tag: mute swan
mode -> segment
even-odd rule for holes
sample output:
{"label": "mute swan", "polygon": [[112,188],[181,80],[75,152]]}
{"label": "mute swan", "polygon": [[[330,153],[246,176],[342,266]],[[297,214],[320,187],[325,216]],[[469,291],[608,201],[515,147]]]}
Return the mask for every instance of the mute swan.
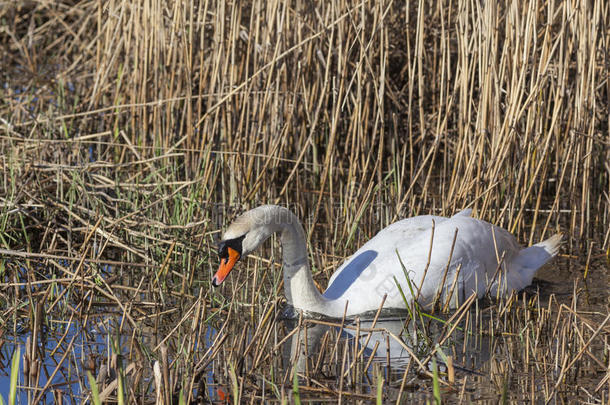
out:
{"label": "mute swan", "polygon": [[[449,218],[427,215],[404,219],[388,226],[366,243],[334,272],[324,293],[320,293],[314,285],[308,262],[305,233],[297,217],[288,209],[280,206],[266,205],[249,210],[234,220],[225,232],[219,245],[220,267],[211,281],[215,287],[221,284],[240,258],[253,251],[274,233],[280,233],[283,253],[284,288],[287,302],[296,309],[332,317],[351,316],[377,310],[386,294],[384,309],[405,309],[405,303],[396,285],[395,277],[408,300],[413,300],[400,260],[407,270],[418,302],[425,307],[432,305],[438,293],[444,303],[447,299],[453,308],[475,292],[479,298],[489,291],[494,297],[523,289],[530,284],[538,268],[557,254],[562,239],[559,234],[523,250],[509,232],[484,221],[472,218],[470,209],[462,211]],[[431,255],[430,248],[432,233],[433,237]]]}

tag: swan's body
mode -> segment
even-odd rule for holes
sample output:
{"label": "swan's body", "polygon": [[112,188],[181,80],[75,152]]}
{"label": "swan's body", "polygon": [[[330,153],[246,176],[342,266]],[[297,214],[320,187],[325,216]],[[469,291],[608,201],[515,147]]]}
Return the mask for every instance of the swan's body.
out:
{"label": "swan's body", "polygon": [[449,218],[427,215],[402,220],[388,226],[367,242],[334,272],[324,293],[320,294],[313,282],[308,262],[304,231],[296,216],[286,208],[275,206],[261,206],[245,213],[234,221],[225,232],[221,245],[221,265],[213,280],[215,286],[222,282],[239,257],[254,250],[273,233],[280,233],[283,251],[284,285],[287,301],[297,309],[334,317],[349,316],[378,310],[385,296],[384,309],[405,309],[405,302],[396,285],[397,279],[408,301],[414,298],[406,280],[401,261],[409,276],[414,294],[420,304],[429,307],[440,294],[441,302],[448,302],[452,308],[458,305],[474,293],[481,298],[487,291],[493,296],[502,296],[522,289],[530,284],[537,270],[557,253],[562,238],[559,234],[523,250],[509,231],[470,217],[470,210],[464,210]]}

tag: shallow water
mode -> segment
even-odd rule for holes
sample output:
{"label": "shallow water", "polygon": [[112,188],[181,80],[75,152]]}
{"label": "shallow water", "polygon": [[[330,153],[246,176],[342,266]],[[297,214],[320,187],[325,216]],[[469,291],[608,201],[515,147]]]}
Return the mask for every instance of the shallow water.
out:
{"label": "shallow water", "polygon": [[[248,305],[249,293],[239,297],[229,313],[226,306],[215,304],[214,294],[224,294],[219,290],[201,292],[206,295],[198,313],[193,309],[197,302],[196,298],[156,302],[150,293],[135,295],[128,290],[119,294],[132,306],[129,318],[113,303],[99,299],[87,306],[76,296],[57,305],[56,310],[46,313],[44,326],[37,345],[42,360],[40,377],[34,385],[51,387],[42,402],[55,402],[60,395],[65,403],[81,403],[89,393],[86,369],[98,376],[103,368],[110,369],[106,383],[113,381],[111,340],[119,342],[122,363],[127,369],[133,397],[139,401],[155,398],[152,367],[161,344],[167,346],[174,377],[192,377],[192,367],[205,363],[197,383],[193,385],[193,395],[219,401],[231,392],[232,373],[239,377],[242,398],[274,402],[291,396],[292,372],[298,371],[301,398],[336,400],[338,395],[349,401],[372,401],[381,377],[386,400],[426,401],[431,398],[431,379],[425,374],[434,372],[432,360],[421,368],[413,358],[424,359],[435,349],[434,359],[443,380],[454,379],[453,388],[443,387],[442,397],[450,401],[495,402],[504,395],[512,402],[525,401],[532,392],[552,392],[556,399],[575,400],[587,395],[590,400],[608,398],[608,384],[598,386],[604,377],[603,366],[608,364],[610,327],[606,327],[590,344],[577,372],[563,389],[553,392],[549,383],[560,376],[561,365],[544,364],[544,353],[569,351],[568,346],[585,340],[608,312],[610,300],[608,285],[609,267],[605,255],[598,253],[590,258],[587,279],[582,281],[587,260],[561,257],[540,271],[534,283],[507,309],[500,304],[479,301],[472,306],[446,340],[436,346],[453,324],[444,323],[453,313],[435,315],[440,321],[425,317],[408,323],[408,313],[379,320],[365,319],[326,326],[302,320],[281,321],[282,308],[269,301],[263,306]],[[21,349],[19,397],[23,403],[32,402],[38,390],[24,388],[24,348],[34,329],[26,308],[19,317],[4,323],[1,359],[0,392],[7,393],[12,353],[16,343]],[[540,329],[536,329],[536,310],[552,308]],[[562,322],[568,308],[575,308],[585,322],[576,318]],[[566,338],[570,325],[588,336]],[[525,347],[531,352],[529,360],[523,354]],[[134,285],[125,277],[125,285]],[[134,328],[128,318],[132,319],[138,327]],[[296,328],[295,336],[286,338]],[[296,356],[300,343],[301,357]]]}

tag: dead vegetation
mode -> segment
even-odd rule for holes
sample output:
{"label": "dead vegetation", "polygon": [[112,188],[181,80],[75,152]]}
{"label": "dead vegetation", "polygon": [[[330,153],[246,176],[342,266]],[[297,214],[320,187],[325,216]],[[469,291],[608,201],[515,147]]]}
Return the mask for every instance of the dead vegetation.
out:
{"label": "dead vegetation", "polygon": [[[244,402],[322,399],[347,402],[376,400],[378,386],[384,387],[384,400],[435,401],[434,382],[440,381],[443,401],[605,403],[609,402],[608,252],[610,248],[609,8],[603,1],[425,2],[232,2],[136,0],[37,1],[0,4],[0,303],[0,368],[8,374],[14,345],[22,346],[20,390],[30,401],[51,397],[80,402],[90,394],[86,371],[97,377],[102,400],[124,399],[140,403],[178,399],[222,401],[222,395]],[[222,290],[210,290],[218,230],[238,211],[263,203],[287,204],[302,219],[309,237],[316,282],[324,286],[338,263],[378,230],[396,219],[423,213],[449,214],[470,206],[476,215],[511,230],[523,244],[532,244],[560,229],[568,239],[552,291],[558,295],[531,295],[462,311],[455,325],[435,333],[422,321],[423,335],[431,338],[427,354],[418,353],[404,366],[380,365],[331,329],[318,355],[296,381],[279,354],[291,329],[276,320],[281,294],[279,263],[252,257]],[[470,335],[490,340],[487,361],[475,371],[460,354]],[[436,342],[458,369],[443,365],[439,378],[430,377]]]}

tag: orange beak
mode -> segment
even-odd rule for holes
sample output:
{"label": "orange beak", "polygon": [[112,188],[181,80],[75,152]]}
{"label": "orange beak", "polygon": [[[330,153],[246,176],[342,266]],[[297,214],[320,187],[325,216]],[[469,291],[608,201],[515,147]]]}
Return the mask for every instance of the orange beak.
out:
{"label": "orange beak", "polygon": [[241,256],[235,249],[229,247],[227,248],[228,254],[228,258],[223,258],[217,271],[212,280],[212,285],[215,287],[219,286],[224,280],[232,269]]}

